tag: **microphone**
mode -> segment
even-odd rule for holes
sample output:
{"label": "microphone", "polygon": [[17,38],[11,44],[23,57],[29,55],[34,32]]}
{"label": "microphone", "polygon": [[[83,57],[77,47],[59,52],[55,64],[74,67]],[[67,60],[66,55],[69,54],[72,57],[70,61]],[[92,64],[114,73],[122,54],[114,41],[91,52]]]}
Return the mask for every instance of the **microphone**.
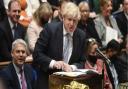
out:
{"label": "microphone", "polygon": [[96,52],[99,56],[103,57],[108,64],[112,63],[111,62],[107,57],[107,56],[102,53],[99,48],[96,48]]}

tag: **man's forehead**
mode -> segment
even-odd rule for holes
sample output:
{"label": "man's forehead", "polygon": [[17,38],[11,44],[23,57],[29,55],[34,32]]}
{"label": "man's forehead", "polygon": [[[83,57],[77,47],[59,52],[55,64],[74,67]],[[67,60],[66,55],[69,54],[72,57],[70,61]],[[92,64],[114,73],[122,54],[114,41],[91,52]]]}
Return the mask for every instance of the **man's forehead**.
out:
{"label": "man's forehead", "polygon": [[10,9],[21,9],[21,7],[19,3],[17,2],[12,2],[11,7],[10,5]]}
{"label": "man's forehead", "polygon": [[19,44],[15,45],[15,48],[16,50],[21,49],[25,49],[25,46],[22,44]]}

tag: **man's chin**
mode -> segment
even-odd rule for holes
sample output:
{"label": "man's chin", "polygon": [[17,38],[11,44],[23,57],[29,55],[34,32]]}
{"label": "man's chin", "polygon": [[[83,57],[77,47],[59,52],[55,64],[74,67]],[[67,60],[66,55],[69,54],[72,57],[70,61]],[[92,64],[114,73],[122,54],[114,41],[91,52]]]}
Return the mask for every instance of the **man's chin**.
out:
{"label": "man's chin", "polygon": [[70,32],[74,32],[76,30],[74,29],[69,29]]}
{"label": "man's chin", "polygon": [[22,67],[24,63],[17,63],[16,65],[20,68],[22,68]]}
{"label": "man's chin", "polygon": [[14,22],[14,23],[18,23],[19,20],[15,19]]}
{"label": "man's chin", "polygon": [[19,65],[23,65],[24,63],[24,61],[19,61],[18,63]]}

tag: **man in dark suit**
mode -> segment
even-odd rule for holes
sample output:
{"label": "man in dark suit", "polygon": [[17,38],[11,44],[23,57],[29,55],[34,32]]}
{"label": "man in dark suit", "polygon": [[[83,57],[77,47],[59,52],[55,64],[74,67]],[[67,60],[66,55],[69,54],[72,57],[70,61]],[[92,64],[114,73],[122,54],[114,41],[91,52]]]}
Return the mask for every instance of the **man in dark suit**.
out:
{"label": "man in dark suit", "polygon": [[125,40],[125,38],[128,33],[128,0],[123,0],[123,11],[119,12],[114,15],[115,17],[119,28],[124,37]]}
{"label": "man in dark suit", "polygon": [[109,62],[105,61],[107,71],[108,75],[113,87],[113,89],[118,89],[118,85],[119,83],[117,71],[115,67],[115,62],[118,61],[118,56],[120,53],[120,45],[117,41],[113,39],[114,40],[112,40],[107,44],[106,51],[106,56],[109,57],[107,58],[111,60]]}
{"label": "man in dark suit", "polygon": [[81,3],[80,1],[79,7],[81,14],[81,18],[78,24],[78,28],[79,28],[85,32],[87,38],[95,38],[96,39],[98,43],[100,43],[101,46],[101,41],[95,28],[95,25],[93,19],[89,17],[90,10],[89,5],[86,1],[82,1]]}
{"label": "man in dark suit", "polygon": [[[44,29],[40,34],[39,40],[38,38],[34,51],[33,56],[34,59],[33,62],[39,69],[39,75],[37,81],[37,89],[48,89],[49,75],[58,70],[61,70],[69,72],[69,71],[73,71],[78,68],[83,68],[85,60],[81,57],[83,57],[84,46],[85,40],[85,33],[81,30],[77,28],[78,21],[80,18],[80,14],[79,9],[74,3],[70,2],[66,3],[64,8],[63,11],[63,22],[53,23],[47,24]],[[69,48],[67,50],[66,48],[66,44]],[[67,51],[68,53],[69,54],[65,55]],[[70,41],[68,44],[68,40],[70,39]]]}
{"label": "man in dark suit", "polygon": [[18,38],[22,38],[23,39],[25,38],[25,34],[26,32],[24,27],[18,23],[18,20],[20,16],[19,17],[20,10],[21,12],[21,7],[18,1],[17,0],[13,0],[11,2],[10,0],[8,7],[9,8],[8,11],[7,15],[8,13],[8,18],[4,18],[3,21],[0,22],[0,43],[1,41],[0,46],[0,61],[6,61],[11,60],[11,53],[10,55],[11,49],[11,45],[14,40]]}
{"label": "man in dark suit", "polygon": [[119,83],[128,83],[128,75],[127,77],[128,71],[128,33],[125,39],[125,45],[124,43],[125,47],[125,50],[120,53],[120,55],[118,55],[118,59],[114,61],[114,64],[118,74]]}
{"label": "man in dark suit", "polygon": [[25,58],[26,60],[28,50],[27,45],[24,40],[20,39],[18,39],[14,41],[12,45],[12,49],[11,53],[12,57],[12,62],[5,68],[1,71],[1,75],[5,81],[7,86],[7,89],[34,89],[34,87],[36,79],[36,73],[29,64],[25,64]]}

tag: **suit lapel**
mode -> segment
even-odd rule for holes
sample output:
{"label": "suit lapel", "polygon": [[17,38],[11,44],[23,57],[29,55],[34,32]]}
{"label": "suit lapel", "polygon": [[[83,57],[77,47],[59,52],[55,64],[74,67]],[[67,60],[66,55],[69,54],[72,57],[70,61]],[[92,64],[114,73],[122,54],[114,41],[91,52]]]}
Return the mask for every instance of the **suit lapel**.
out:
{"label": "suit lapel", "polygon": [[106,24],[103,16],[101,15],[100,14],[101,25],[102,23],[105,28],[106,28],[107,25]]}
{"label": "suit lapel", "polygon": [[30,78],[29,71],[28,73],[29,70],[27,66],[25,64],[24,66],[24,73],[26,81],[27,87],[27,89],[32,89],[30,83],[31,83]]}
{"label": "suit lapel", "polygon": [[74,54],[76,54],[78,50],[77,50],[79,42],[77,30],[77,28],[73,34],[73,48],[72,52],[69,62],[69,64],[72,60],[71,59],[73,58]]}
{"label": "suit lapel", "polygon": [[110,16],[109,19],[111,24],[113,28],[114,29],[118,30],[117,24],[115,22],[117,21],[113,18],[115,17]]}
{"label": "suit lapel", "polygon": [[12,63],[11,63],[9,67],[10,69],[10,71],[12,75],[12,81],[11,81],[13,85],[14,87],[15,85],[15,89],[21,89],[20,86],[17,74],[16,73],[15,69]]}
{"label": "suit lapel", "polygon": [[55,35],[55,39],[53,40],[57,40],[56,41],[55,45],[58,45],[54,47],[58,47],[56,49],[59,51],[57,53],[60,59],[61,58],[62,60],[63,56],[63,23],[60,23],[56,31]]}
{"label": "suit lapel", "polygon": [[126,32],[128,32],[128,20],[125,15],[123,11],[122,14],[122,20],[125,20],[123,21],[125,25],[126,23],[126,29],[127,27]]}
{"label": "suit lapel", "polygon": [[4,30],[7,40],[7,41],[10,45],[13,41],[13,37],[10,25],[8,19],[6,18],[3,25],[5,26],[3,26]]}

